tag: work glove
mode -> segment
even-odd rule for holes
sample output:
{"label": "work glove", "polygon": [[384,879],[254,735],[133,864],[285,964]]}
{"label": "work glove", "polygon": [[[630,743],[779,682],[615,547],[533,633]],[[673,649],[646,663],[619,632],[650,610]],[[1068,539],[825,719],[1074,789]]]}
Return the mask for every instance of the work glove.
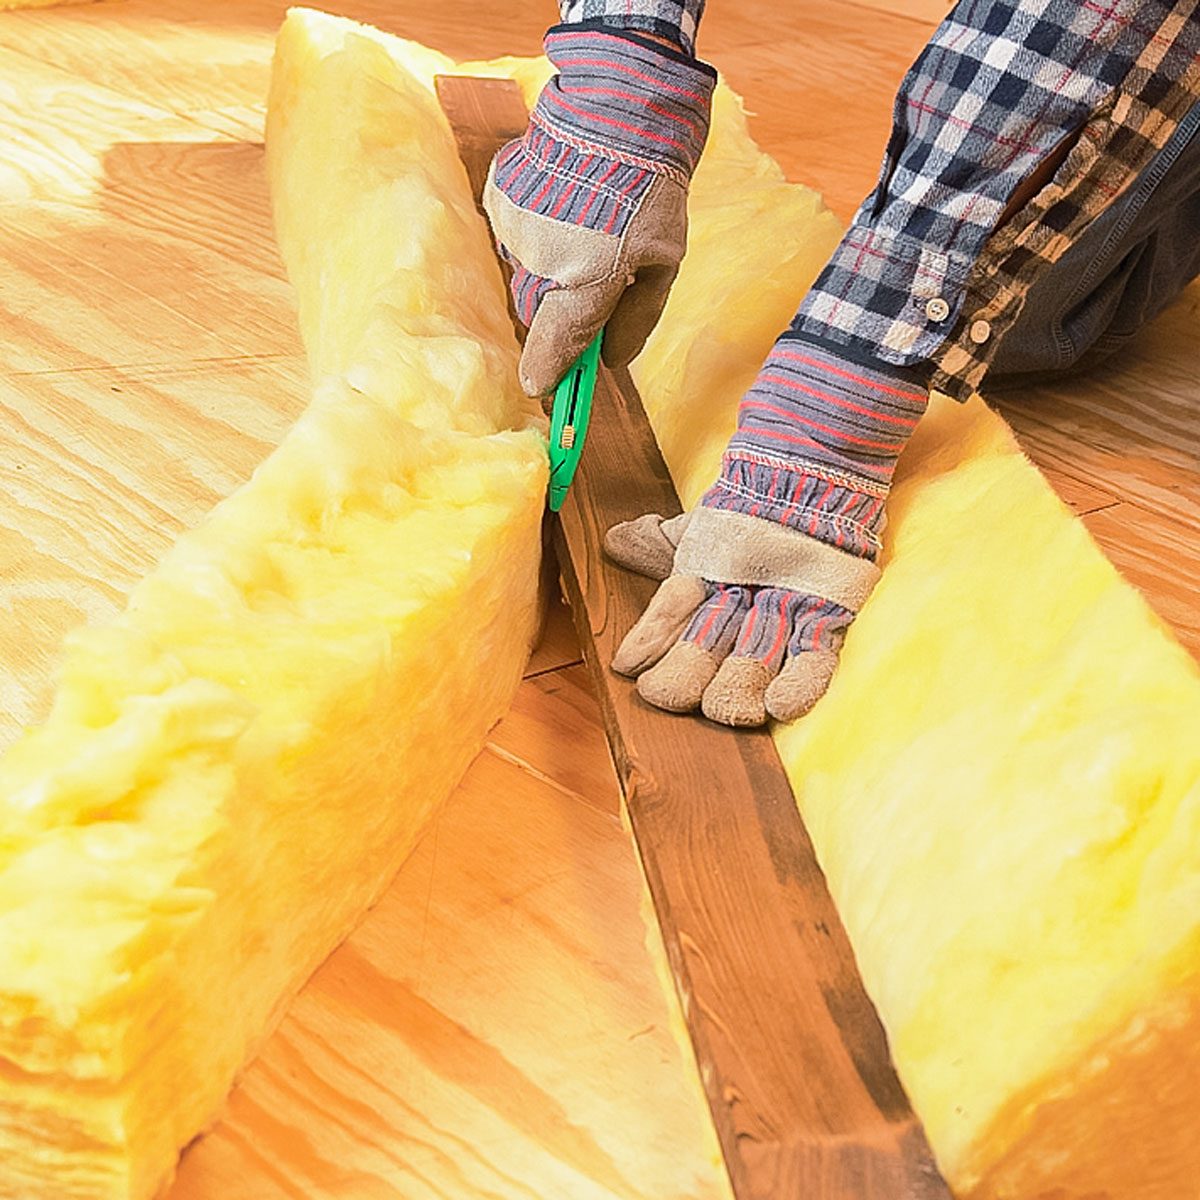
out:
{"label": "work glove", "polygon": [[559,72],[542,91],[524,137],[503,146],[491,165],[483,200],[499,250],[513,268],[512,291],[517,315],[529,330],[520,368],[521,385],[531,397],[550,393],[602,327],[606,328],[602,355],[609,366],[624,366],[638,354],[658,320],[686,249],[686,192],[707,136],[716,73],[708,65],[635,34],[587,24],[554,26],[546,35],[545,50]]}
{"label": "work glove", "polygon": [[905,375],[855,364],[784,335],[740,406],[737,430],[725,452],[720,477],[691,512],[666,520],[651,514],[609,529],[604,549],[618,563],[664,582],[613,658],[613,670],[637,678],[639,694],[650,703],[673,712],[700,710],[713,721],[741,727],[794,719],[806,713],[829,687],[847,631],[878,580],[885,503],[897,459],[927,405],[927,392]]}

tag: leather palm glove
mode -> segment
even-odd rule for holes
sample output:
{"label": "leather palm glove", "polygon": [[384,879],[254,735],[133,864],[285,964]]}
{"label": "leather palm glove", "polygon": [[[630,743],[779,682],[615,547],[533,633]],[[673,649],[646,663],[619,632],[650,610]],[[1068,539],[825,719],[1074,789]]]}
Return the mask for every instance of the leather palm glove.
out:
{"label": "leather palm glove", "polygon": [[896,462],[926,408],[928,393],[913,371],[847,361],[836,351],[783,335],[739,408],[738,427],[726,450],[720,476],[692,511],[667,521],[653,514],[616,526],[606,536],[606,551],[618,563],[665,581],[611,663],[616,672],[637,677],[639,694],[651,704],[679,713],[699,709],[712,720],[736,726],[760,725],[771,718],[787,722],[804,714],[822,696],[833,677],[844,638],[878,578],[885,504]]}
{"label": "leather palm glove", "polygon": [[543,88],[525,135],[502,148],[492,163],[483,200],[500,253],[513,267],[512,289],[517,315],[530,328],[520,367],[521,385],[531,397],[550,393],[601,328],[605,328],[604,359],[609,366],[624,366],[638,354],[659,318],[686,248],[686,192],[707,136],[716,72],[707,65],[638,34],[590,23],[552,27],[545,39],[546,52],[560,73]]}

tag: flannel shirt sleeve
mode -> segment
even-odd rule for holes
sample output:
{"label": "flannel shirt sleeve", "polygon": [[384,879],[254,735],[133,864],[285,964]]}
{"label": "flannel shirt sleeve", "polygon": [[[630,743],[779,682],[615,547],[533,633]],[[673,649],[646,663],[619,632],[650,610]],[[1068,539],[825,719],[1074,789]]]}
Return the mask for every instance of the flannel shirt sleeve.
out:
{"label": "flannel shirt sleeve", "polygon": [[586,21],[598,20],[611,27],[656,34],[678,41],[689,54],[694,54],[697,29],[705,7],[706,0],[559,0],[563,23],[577,24]]}
{"label": "flannel shirt sleeve", "polygon": [[[1150,163],[1200,96],[1200,0],[959,0],[902,82],[879,181],[798,312],[792,334],[899,367],[931,363],[932,385],[960,399],[970,398],[985,375],[993,348],[1019,314],[1030,285]],[[1051,181],[999,230],[999,218],[1019,185],[1067,138],[1078,138]]]}

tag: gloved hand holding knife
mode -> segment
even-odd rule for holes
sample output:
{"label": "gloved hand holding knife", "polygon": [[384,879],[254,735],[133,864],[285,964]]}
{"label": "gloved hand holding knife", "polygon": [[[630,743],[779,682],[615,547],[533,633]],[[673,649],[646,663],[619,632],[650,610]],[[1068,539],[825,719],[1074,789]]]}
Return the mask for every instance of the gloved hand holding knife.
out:
{"label": "gloved hand holding knife", "polygon": [[603,358],[610,367],[627,365],[641,349],[661,314],[686,246],[688,186],[707,136],[716,72],[664,38],[603,22],[556,25],[546,34],[546,52],[559,71],[538,99],[526,135],[501,149],[490,172],[483,199],[501,254],[513,267],[512,290],[518,316],[530,329],[520,367],[521,384],[531,397],[548,394],[603,328]]}

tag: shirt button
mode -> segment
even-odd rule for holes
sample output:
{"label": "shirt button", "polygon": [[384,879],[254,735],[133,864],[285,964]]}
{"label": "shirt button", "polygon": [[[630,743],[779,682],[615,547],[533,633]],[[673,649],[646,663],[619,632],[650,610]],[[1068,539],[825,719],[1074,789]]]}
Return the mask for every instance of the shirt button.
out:
{"label": "shirt button", "polygon": [[983,345],[989,340],[992,330],[989,322],[981,319],[974,321],[970,328],[969,334],[971,341],[977,345]]}
{"label": "shirt button", "polygon": [[950,306],[944,298],[937,297],[928,301],[925,307],[925,312],[928,319],[934,322],[943,322],[950,314]]}

